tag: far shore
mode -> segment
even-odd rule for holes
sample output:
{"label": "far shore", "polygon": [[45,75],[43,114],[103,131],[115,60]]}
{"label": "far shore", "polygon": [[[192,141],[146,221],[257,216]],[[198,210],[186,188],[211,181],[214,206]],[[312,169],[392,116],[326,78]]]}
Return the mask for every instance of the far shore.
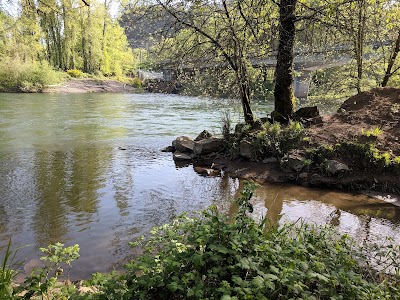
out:
{"label": "far shore", "polygon": [[137,92],[137,89],[127,84],[118,81],[106,79],[94,79],[86,78],[82,79],[74,78],[60,84],[56,85],[49,86],[43,89],[42,93],[97,93],[101,92],[120,93],[128,93]]}

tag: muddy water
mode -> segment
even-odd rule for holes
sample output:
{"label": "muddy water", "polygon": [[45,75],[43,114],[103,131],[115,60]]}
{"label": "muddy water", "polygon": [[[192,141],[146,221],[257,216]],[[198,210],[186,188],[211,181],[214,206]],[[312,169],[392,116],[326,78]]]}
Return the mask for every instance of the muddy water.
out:
{"label": "muddy water", "polygon": [[[81,246],[81,259],[73,266],[72,277],[87,278],[91,273],[107,271],[132,253],[127,245],[128,241],[147,232],[151,227],[165,223],[185,211],[201,210],[212,203],[230,211],[232,201],[243,183],[225,176],[210,178],[199,176],[191,166],[180,168],[175,165],[169,153],[163,153],[158,150],[169,144],[174,137],[184,134],[194,136],[204,129],[219,133],[221,112],[230,111],[233,121],[238,121],[240,114],[237,104],[230,101],[217,101],[179,96],[146,94],[114,94],[44,95],[0,94],[0,259],[10,236],[15,247],[29,244],[18,252],[18,259],[26,260],[25,269],[38,265],[39,248],[58,241],[69,245],[77,243]],[[311,222],[335,224],[341,231],[370,239],[386,236],[400,237],[400,208],[363,195],[314,190],[291,186],[269,185],[258,188],[254,203],[259,215],[266,214],[272,221],[296,220],[301,217]],[[262,112],[271,110],[271,103],[257,103],[256,108],[257,116],[265,116]]]}

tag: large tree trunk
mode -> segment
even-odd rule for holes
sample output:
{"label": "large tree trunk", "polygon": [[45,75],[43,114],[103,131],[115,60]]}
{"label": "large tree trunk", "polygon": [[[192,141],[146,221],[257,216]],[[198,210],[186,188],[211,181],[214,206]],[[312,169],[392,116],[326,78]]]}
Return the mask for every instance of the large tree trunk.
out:
{"label": "large tree trunk", "polygon": [[400,29],[399,29],[397,38],[395,44],[395,46],[389,61],[388,64],[381,86],[384,87],[386,86],[390,78],[394,73],[392,70],[394,64],[397,56],[400,51]]}
{"label": "large tree trunk", "polygon": [[275,88],[274,92],[275,102],[275,110],[279,113],[286,117],[290,116],[294,111],[295,107],[294,89],[293,86],[294,72],[293,68],[294,54],[295,26],[295,11],[297,0],[281,0],[279,7],[280,16],[279,39],[276,68],[275,71]]}

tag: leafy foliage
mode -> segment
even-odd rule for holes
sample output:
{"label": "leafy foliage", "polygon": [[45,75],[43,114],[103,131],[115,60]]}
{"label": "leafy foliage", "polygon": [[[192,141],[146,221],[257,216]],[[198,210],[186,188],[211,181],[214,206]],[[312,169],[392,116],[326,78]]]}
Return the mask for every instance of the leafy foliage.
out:
{"label": "leafy foliage", "polygon": [[[321,227],[300,222],[266,227],[265,219],[259,222],[251,218],[253,208],[250,201],[255,185],[247,182],[237,202],[237,215],[232,218],[212,207],[191,217],[185,214],[172,222],[152,230],[143,244],[143,239],[132,242],[131,246],[144,246],[144,253],[126,265],[126,273],[95,274],[84,284],[98,287],[96,292],[79,295],[72,286],[55,289],[57,274],[48,278],[49,271],[63,262],[69,265],[72,260],[77,258],[77,245],[65,248],[60,244],[52,245],[41,250],[47,255],[43,259],[49,263],[48,267],[39,270],[40,278],[32,275],[27,281],[35,284],[25,285],[25,300],[36,294],[46,299],[201,299],[398,299],[400,295],[400,247],[389,240],[385,245],[357,245],[348,235],[339,235],[333,227]],[[20,299],[15,293],[11,299]]]}
{"label": "leafy foliage", "polygon": [[34,92],[41,91],[46,86],[60,82],[64,76],[62,72],[55,71],[47,62],[39,63],[25,63],[17,59],[12,60],[4,59],[0,64],[0,91],[7,92],[13,91],[26,92]]}
{"label": "leafy foliage", "polygon": [[[258,223],[247,214],[253,210],[250,201],[253,190],[252,185],[246,185],[238,202],[238,212],[234,221],[212,207],[195,218],[190,218],[185,214],[170,224],[154,229],[145,243],[145,253],[136,260],[127,264],[127,275],[96,281],[108,289],[97,299],[106,299],[110,292],[117,290],[114,295],[117,299],[300,299],[379,299],[394,298],[400,296],[400,291],[394,278],[382,282],[378,280],[377,272],[362,264],[361,258],[366,258],[347,235],[338,235],[335,230],[329,227],[320,228],[302,223],[289,224],[264,230],[264,222]],[[396,267],[395,261],[388,264]],[[138,240],[133,246],[140,245]]]}

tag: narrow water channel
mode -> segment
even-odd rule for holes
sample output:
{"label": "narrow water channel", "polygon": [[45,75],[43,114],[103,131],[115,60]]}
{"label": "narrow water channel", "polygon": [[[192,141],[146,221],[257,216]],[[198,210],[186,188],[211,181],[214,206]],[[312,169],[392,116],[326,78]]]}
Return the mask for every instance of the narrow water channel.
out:
{"label": "narrow water channel", "polygon": [[[183,212],[200,210],[213,203],[229,211],[233,199],[243,183],[223,175],[219,177],[203,177],[194,172],[192,166],[180,168],[175,165],[170,154],[158,151],[180,135],[195,136],[204,129],[220,133],[222,115],[229,111],[233,120],[237,121],[240,116],[239,106],[230,100],[225,101],[157,94],[82,94],[70,95],[48,94],[0,94],[0,259],[10,237],[14,247],[29,245],[19,250],[18,259],[26,261],[25,269],[39,264],[40,253],[37,249],[51,243],[60,242],[70,245],[77,243],[81,246],[81,258],[73,267],[72,278],[87,278],[91,273],[108,271],[132,253],[127,244],[132,239],[148,232],[150,228],[167,222]],[[336,225],[343,232],[369,240],[390,236],[399,241],[400,231],[400,208],[374,199],[368,196],[284,185],[266,185],[258,188],[254,202],[258,216],[265,214],[272,220],[279,222],[301,218],[320,224],[328,223]],[[265,116],[265,111],[271,111],[271,102],[255,104],[257,116]]]}

